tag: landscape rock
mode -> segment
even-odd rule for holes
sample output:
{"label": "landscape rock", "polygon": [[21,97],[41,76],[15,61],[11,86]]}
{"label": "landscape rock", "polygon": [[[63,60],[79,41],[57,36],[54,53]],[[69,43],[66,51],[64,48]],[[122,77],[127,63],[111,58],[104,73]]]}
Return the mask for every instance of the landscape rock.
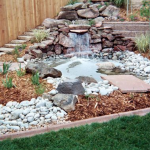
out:
{"label": "landscape rock", "polygon": [[76,95],[70,94],[58,94],[54,96],[53,95],[52,99],[54,103],[54,104],[68,112],[74,110],[75,110],[75,105],[78,100],[78,97]]}
{"label": "landscape rock", "polygon": [[109,17],[117,17],[119,14],[119,8],[115,7],[117,6],[109,5],[102,13],[102,15]]}
{"label": "landscape rock", "polygon": [[93,8],[82,9],[77,11],[77,14],[81,17],[89,19],[98,17],[99,15],[99,10],[95,7],[91,7]]}
{"label": "landscape rock", "polygon": [[77,80],[68,80],[64,81],[64,82],[59,84],[57,88],[58,93],[69,94],[80,95],[84,95],[85,90],[84,89],[81,83],[81,81]]}
{"label": "landscape rock", "polygon": [[26,66],[26,72],[29,73],[36,74],[34,73],[39,72],[39,76],[42,78],[51,77],[55,78],[63,76],[62,75],[61,71],[58,70],[54,68],[50,68],[48,65],[48,64],[41,62],[28,62]]}
{"label": "landscape rock", "polygon": [[57,19],[62,19],[73,20],[77,20],[78,19],[77,12],[75,11],[61,11],[58,16]]}
{"label": "landscape rock", "polygon": [[97,65],[99,69],[106,70],[111,70],[115,68],[115,65],[111,62],[101,62],[103,63],[98,63]]}
{"label": "landscape rock", "polygon": [[84,83],[82,82],[89,84],[93,82],[93,83],[97,83],[97,82],[94,78],[86,76],[80,76],[75,79],[82,81],[80,82]]}

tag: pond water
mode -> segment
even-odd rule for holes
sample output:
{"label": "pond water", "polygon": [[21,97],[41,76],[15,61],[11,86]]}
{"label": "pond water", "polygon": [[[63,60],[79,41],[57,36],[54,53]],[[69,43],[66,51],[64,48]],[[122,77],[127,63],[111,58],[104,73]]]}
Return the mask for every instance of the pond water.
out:
{"label": "pond water", "polygon": [[[121,74],[121,72],[119,71],[114,70],[110,71],[107,72],[103,70],[104,71],[99,70],[97,64],[98,63],[107,62],[103,60],[95,59],[80,58],[74,57],[70,59],[58,59],[51,61],[47,61],[47,63],[51,66],[49,67],[53,67],[61,71],[63,75],[63,76],[67,77],[71,79],[73,79],[79,76],[87,76],[92,77],[98,81],[102,80],[101,79],[100,75],[113,74]],[[122,66],[124,65],[118,62],[120,61],[110,61],[109,59],[109,62],[113,62],[113,63],[117,68]],[[107,61],[108,62],[108,59]]]}

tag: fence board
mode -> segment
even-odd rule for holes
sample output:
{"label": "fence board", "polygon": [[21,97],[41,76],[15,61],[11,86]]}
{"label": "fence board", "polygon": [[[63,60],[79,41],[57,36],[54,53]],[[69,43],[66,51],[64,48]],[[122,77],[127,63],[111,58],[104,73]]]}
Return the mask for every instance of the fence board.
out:
{"label": "fence board", "polygon": [[41,24],[45,18],[54,18],[60,10],[60,8],[68,2],[68,0],[0,0],[0,47],[9,42],[12,40],[16,39],[18,35],[20,35],[26,31],[28,31],[33,28]]}

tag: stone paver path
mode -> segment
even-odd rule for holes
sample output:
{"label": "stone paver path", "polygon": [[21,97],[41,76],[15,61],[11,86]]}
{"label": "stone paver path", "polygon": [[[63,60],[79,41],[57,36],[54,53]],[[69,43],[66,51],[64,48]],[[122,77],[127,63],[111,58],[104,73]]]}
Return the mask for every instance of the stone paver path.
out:
{"label": "stone paver path", "polygon": [[110,75],[106,76],[102,76],[102,79],[108,80],[110,83],[118,87],[119,89],[122,93],[137,92],[146,92],[150,91],[150,85],[149,85],[143,81],[137,78],[132,75]]}

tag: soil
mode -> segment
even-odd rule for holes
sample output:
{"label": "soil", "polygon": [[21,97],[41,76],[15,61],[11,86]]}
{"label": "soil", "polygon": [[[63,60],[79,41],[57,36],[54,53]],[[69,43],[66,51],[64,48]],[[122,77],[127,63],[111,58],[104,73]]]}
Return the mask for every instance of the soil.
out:
{"label": "soil", "polygon": [[[0,104],[6,105],[5,104],[10,101],[15,101],[20,102],[26,100],[30,100],[39,96],[39,94],[37,94],[35,90],[36,86],[32,84],[31,79],[32,74],[27,74],[21,77],[18,77],[16,73],[17,72],[10,72],[8,75],[8,77],[12,77],[13,79],[13,83],[14,87],[10,89],[5,88],[2,82],[4,80],[6,80],[6,75],[4,75],[0,74]],[[52,84],[47,83],[46,80],[44,80],[40,79],[40,83],[45,87],[45,92],[48,92],[53,89],[53,88]]]}
{"label": "soil", "polygon": [[100,96],[102,95],[94,96],[92,95],[88,97],[83,96],[79,96],[79,100],[76,104],[76,106],[75,110],[68,113],[68,119],[66,120],[74,121],[91,118],[106,115],[108,115],[121,112],[125,112],[150,107],[150,93],[133,93],[123,94],[119,91],[116,91],[111,94],[112,95],[106,96]]}

